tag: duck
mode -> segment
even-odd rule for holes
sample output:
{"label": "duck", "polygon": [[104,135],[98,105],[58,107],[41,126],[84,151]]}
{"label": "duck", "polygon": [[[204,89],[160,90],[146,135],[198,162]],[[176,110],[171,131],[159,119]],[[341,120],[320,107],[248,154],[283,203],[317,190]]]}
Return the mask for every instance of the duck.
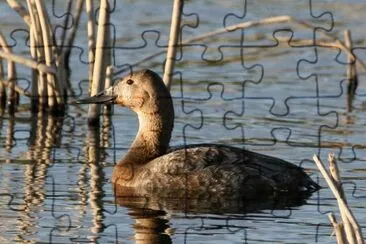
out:
{"label": "duck", "polygon": [[180,194],[180,196],[217,196],[228,199],[256,199],[277,194],[299,195],[305,193],[311,193],[316,191],[320,188],[302,168],[294,164],[278,158],[261,154],[241,148],[222,144],[211,143],[187,145],[171,147],[169,145],[174,125],[174,109],[171,95],[160,76],[153,71],[148,69],[133,72],[121,78],[112,86],[93,96],[78,100],[78,104],[116,104],[130,109],[137,114],[139,125],[137,134],[126,154],[114,166],[111,180],[113,185],[119,188],[119,192],[125,192],[129,196],[144,196],[158,192],[170,196]]}

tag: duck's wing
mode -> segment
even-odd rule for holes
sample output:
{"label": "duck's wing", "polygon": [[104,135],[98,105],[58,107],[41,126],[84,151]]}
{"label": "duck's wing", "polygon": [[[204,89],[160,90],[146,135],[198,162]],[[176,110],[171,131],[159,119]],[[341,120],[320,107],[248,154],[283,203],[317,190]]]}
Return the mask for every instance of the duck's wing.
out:
{"label": "duck's wing", "polygon": [[206,178],[207,184],[213,184],[218,181],[217,185],[230,181],[230,182],[237,181],[236,185],[241,184],[238,182],[252,182],[253,184],[268,185],[274,188],[286,191],[299,191],[299,189],[314,191],[320,187],[311,180],[309,176],[299,167],[283,160],[234,147],[224,145],[210,144],[199,144],[176,148],[171,149],[168,153],[151,161],[149,167],[152,172],[169,175],[173,177],[177,177],[185,173],[190,179],[197,178],[197,184],[203,184]]}
{"label": "duck's wing", "polygon": [[191,145],[184,147],[171,148],[168,153],[159,158],[161,160],[175,162],[184,162],[184,164],[189,170],[193,168],[195,169],[199,169],[211,166],[225,166],[227,165],[239,167],[243,166],[255,169],[257,171],[261,171],[267,174],[277,174],[279,171],[293,169],[297,170],[299,167],[284,160],[277,158],[257,153],[240,148],[217,144],[198,144],[196,145]]}

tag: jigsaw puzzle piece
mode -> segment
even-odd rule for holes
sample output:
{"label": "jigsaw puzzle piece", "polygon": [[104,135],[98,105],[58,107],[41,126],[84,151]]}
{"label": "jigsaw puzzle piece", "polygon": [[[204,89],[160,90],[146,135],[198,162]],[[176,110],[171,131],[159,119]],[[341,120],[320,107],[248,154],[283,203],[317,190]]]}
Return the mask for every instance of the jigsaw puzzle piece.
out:
{"label": "jigsaw puzzle piece", "polygon": [[362,145],[354,145],[352,148],[356,156],[356,159],[362,161],[366,161],[366,147]]}
{"label": "jigsaw puzzle piece", "polygon": [[[343,33],[346,29],[351,30],[352,36],[357,43],[359,39],[360,40],[364,40],[364,36],[362,32],[363,28],[363,23],[359,23],[360,20],[364,19],[364,8],[360,2],[356,1],[335,0],[330,2],[331,1],[324,0],[316,1],[312,0],[311,3],[313,15],[318,16],[322,14],[322,13],[331,13],[332,18],[334,21],[333,27],[330,33],[339,38],[342,39]],[[324,18],[330,16],[327,14]]]}
{"label": "jigsaw puzzle piece", "polygon": [[319,97],[324,98],[322,101],[328,101],[333,102],[332,99],[340,99],[341,95],[346,94],[347,89],[343,89],[343,85],[346,81],[346,70],[347,64],[340,60],[340,51],[337,49],[328,48],[324,47],[314,47],[314,55],[310,58],[310,52],[307,58],[302,58],[298,63],[298,71],[300,79],[309,80],[315,80]]}
{"label": "jigsaw puzzle piece", "polygon": [[[113,23],[115,27],[115,38],[113,41],[114,56],[113,65],[119,69],[130,71],[128,66],[139,63],[138,69],[147,68],[153,69],[157,72],[162,72],[165,58],[164,51],[167,46],[169,35],[170,18],[167,18],[166,15],[161,15],[162,12],[166,13],[171,12],[172,5],[163,3],[143,3],[143,7],[133,2],[124,4],[122,8],[116,8],[111,17],[111,23]],[[155,57],[152,62],[139,62],[142,60],[149,56],[161,52],[163,52]],[[141,20],[140,15],[151,16],[162,16],[158,18],[154,18],[154,21]],[[123,16],[123,21],[121,21],[121,16]],[[187,18],[190,19],[189,15]]]}
{"label": "jigsaw puzzle piece", "polygon": [[[236,6],[240,5],[241,1],[237,0],[221,6],[221,8],[211,8],[209,6],[205,6],[206,10],[204,11],[199,11],[202,6],[200,3],[192,2],[186,2],[184,6],[184,12],[190,13],[194,13],[197,19],[197,21],[193,24],[186,21],[183,17],[183,22],[181,30],[181,37],[184,48],[194,48],[198,51],[199,50],[201,60],[209,62],[218,62],[223,61],[224,57],[221,47],[236,47],[240,46],[241,30],[233,31],[227,31],[223,29],[223,21],[228,12],[234,11]],[[220,29],[222,33],[218,35],[207,36],[203,38],[186,43],[187,40],[194,39],[200,36],[208,35],[204,33],[211,33]],[[218,17],[214,19],[212,17],[213,14]],[[208,12],[206,8],[210,8]],[[229,43],[224,45],[223,43]]]}
{"label": "jigsaw puzzle piece", "polygon": [[[263,66],[254,62],[247,64],[243,62],[244,57],[250,59],[254,57],[256,50],[243,50],[240,46],[221,46],[220,51],[222,55],[222,59],[218,61],[208,61],[202,59],[202,48],[193,47],[184,47],[184,54],[182,59],[177,61],[175,71],[177,74],[175,80],[179,82],[179,87],[175,86],[172,87],[172,93],[179,93],[175,97],[194,99],[198,99],[202,98],[201,92],[207,92],[207,87],[213,82],[222,83],[225,87],[222,97],[224,99],[236,99],[243,98],[244,94],[244,85],[246,80],[256,83],[260,82],[263,76]],[[182,70],[189,70],[188,76],[181,76],[186,73]]]}
{"label": "jigsaw puzzle piece", "polygon": [[286,116],[277,116],[270,112],[273,101],[274,100],[259,98],[244,98],[244,112],[238,115],[228,114],[227,118],[227,127],[240,127],[244,132],[244,144],[248,149],[283,158],[283,155],[288,155],[287,160],[299,164],[310,162],[303,167],[314,168],[311,158],[312,155],[320,153],[318,148],[325,146],[322,140],[322,134],[325,129],[335,129],[338,123],[338,118],[336,112],[325,114],[319,112],[317,99],[311,98],[299,98],[288,100],[289,112]]}
{"label": "jigsaw puzzle piece", "polygon": [[[242,110],[242,103],[241,99],[226,99],[222,96],[225,92],[225,86],[221,83],[212,83],[207,86],[207,93],[201,92],[201,99],[181,99],[181,106],[176,107],[176,130],[175,128],[176,133],[182,133],[181,135],[177,134],[177,138],[181,137],[184,145],[199,143],[216,143],[232,145],[242,145],[242,133],[240,128],[226,128],[224,122],[225,112],[230,111],[236,113],[240,113]],[[190,124],[183,123],[183,121],[190,121]]]}
{"label": "jigsaw puzzle piece", "polygon": [[129,40],[125,42],[117,37],[114,48],[114,54],[112,62],[116,68],[117,72],[122,69],[128,72],[135,69],[131,65],[139,63],[138,69],[150,68],[159,73],[162,73],[163,69],[163,64],[165,59],[165,55],[159,55],[155,57],[153,62],[139,62],[149,56],[146,54],[152,54],[156,53],[160,51],[164,51],[166,47],[161,39],[162,37],[161,33],[155,30],[146,30],[140,33],[141,39],[137,41],[136,36],[128,36],[134,40],[132,42]]}
{"label": "jigsaw puzzle piece", "polygon": [[[336,154],[338,159],[342,162],[349,163],[353,162],[357,157],[352,142],[357,142],[361,140],[359,133],[355,132],[360,130],[354,120],[363,120],[358,114],[352,115],[344,114],[347,110],[348,88],[347,65],[351,65],[347,61],[347,56],[341,50],[322,47],[316,47],[314,59],[308,60],[303,59],[299,61],[298,66],[299,73],[301,78],[307,80],[315,80],[317,88],[318,105],[320,114],[333,113],[337,115],[337,123],[335,127],[324,130],[321,134],[322,139],[328,146],[321,146],[321,153],[325,158],[328,153],[332,152]],[[357,110],[362,107],[363,96],[362,84],[360,89],[357,88],[354,100],[353,107]],[[362,55],[362,51],[356,54]],[[330,124],[324,124],[324,128]]]}
{"label": "jigsaw puzzle piece", "polygon": [[[257,55],[254,61],[261,60],[261,65],[263,68],[263,78],[258,82],[246,81],[244,89],[245,95],[244,94],[245,99],[253,99],[260,97],[267,100],[272,100],[273,103],[269,111],[272,114],[276,116],[285,116],[290,113],[290,109],[288,105],[288,101],[295,98],[304,98],[311,97],[315,98],[317,93],[317,88],[315,80],[304,80],[297,72],[298,59],[306,58],[310,53],[314,52],[314,48],[297,48],[290,45],[289,42],[292,39],[292,33],[284,32],[283,31],[275,33],[275,37],[279,35],[290,34],[287,38],[289,41],[281,43],[278,46],[269,48],[258,48]],[[249,66],[253,65],[252,59],[249,59],[243,54],[244,61],[244,65]]]}

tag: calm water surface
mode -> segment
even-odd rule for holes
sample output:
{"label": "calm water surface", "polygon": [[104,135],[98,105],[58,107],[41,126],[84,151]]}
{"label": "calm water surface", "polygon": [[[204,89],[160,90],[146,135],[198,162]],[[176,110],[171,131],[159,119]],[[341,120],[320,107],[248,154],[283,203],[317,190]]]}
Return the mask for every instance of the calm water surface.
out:
{"label": "calm water surface", "polygon": [[[289,202],[279,198],[268,202],[233,203],[229,202],[185,201],[174,199],[115,199],[110,180],[113,166],[126,151],[137,131],[137,120],[134,113],[115,106],[112,120],[104,119],[100,131],[88,130],[86,107],[69,107],[64,117],[58,118],[44,114],[32,115],[29,111],[29,100],[22,98],[20,110],[13,116],[5,115],[0,118],[0,243],[26,242],[87,243],[91,242],[108,243],[254,243],[258,242],[305,243],[335,243],[326,213],[333,211],[339,216],[335,199],[326,187],[302,202]],[[327,186],[311,159],[314,153],[326,161],[328,152],[334,152],[338,159],[348,201],[364,230],[366,225],[365,129],[366,121],[366,85],[362,70],[353,113],[346,115],[346,56],[334,49],[309,47],[297,47],[286,42],[276,45],[276,38],[297,38],[312,39],[315,32],[289,24],[252,28],[243,32],[239,30],[214,38],[192,44],[178,53],[177,70],[172,89],[176,118],[171,144],[178,145],[205,142],[224,143],[279,157],[305,167],[322,186]],[[330,33],[341,36],[345,28],[351,29],[355,45],[354,52],[365,61],[364,38],[366,5],[361,1],[315,1],[310,11],[309,1],[248,1],[246,15],[240,19],[244,10],[243,1],[188,1],[184,7],[183,40],[207,32],[244,21],[279,15],[290,15],[326,29],[330,29],[334,18],[334,27]],[[112,16],[113,64],[119,71],[153,53],[163,49],[166,44],[170,21],[171,2],[167,1],[117,1]],[[72,73],[71,78],[76,93],[84,97],[87,93],[86,16],[82,16],[81,23],[71,60]],[[26,28],[17,15],[2,0],[0,18],[1,31],[17,54],[28,55]],[[63,1],[47,1],[52,23],[62,23],[65,6]],[[18,65],[19,85],[27,89],[31,75],[28,69]],[[164,57],[160,56],[143,64],[139,68],[148,67],[161,74]],[[55,33],[62,33],[59,27]],[[323,37],[317,31],[317,38]]]}

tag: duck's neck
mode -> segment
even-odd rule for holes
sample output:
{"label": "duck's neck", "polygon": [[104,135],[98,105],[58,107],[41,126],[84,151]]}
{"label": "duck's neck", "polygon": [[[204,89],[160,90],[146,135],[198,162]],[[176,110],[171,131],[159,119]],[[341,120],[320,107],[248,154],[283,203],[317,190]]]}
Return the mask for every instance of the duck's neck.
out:
{"label": "duck's neck", "polygon": [[174,113],[173,109],[156,109],[155,111],[143,112],[138,112],[139,128],[138,133],[126,155],[122,159],[118,164],[135,164],[139,165],[147,163],[153,159],[162,155],[165,154],[168,148],[174,121]]}

